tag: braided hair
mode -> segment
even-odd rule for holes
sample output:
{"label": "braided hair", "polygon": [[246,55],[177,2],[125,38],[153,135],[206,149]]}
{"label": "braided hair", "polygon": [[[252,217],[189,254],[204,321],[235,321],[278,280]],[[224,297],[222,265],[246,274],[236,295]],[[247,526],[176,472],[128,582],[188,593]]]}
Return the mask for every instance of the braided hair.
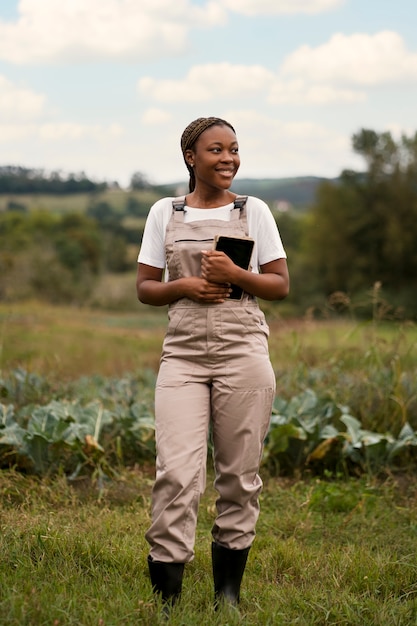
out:
{"label": "braided hair", "polygon": [[228,126],[234,133],[235,131],[232,125],[228,122],[220,118],[214,117],[208,117],[206,118],[202,117],[196,119],[187,126],[181,137],[181,148],[186,166],[190,175],[189,184],[189,191],[192,192],[195,187],[195,176],[193,168],[187,161],[185,157],[186,150],[194,150],[196,142],[202,133],[209,128],[213,126]]}

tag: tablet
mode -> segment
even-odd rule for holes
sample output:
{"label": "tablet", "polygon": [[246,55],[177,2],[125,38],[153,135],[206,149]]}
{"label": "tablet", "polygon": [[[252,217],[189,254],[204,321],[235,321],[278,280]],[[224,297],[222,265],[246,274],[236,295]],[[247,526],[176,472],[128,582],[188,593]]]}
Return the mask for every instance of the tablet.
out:
{"label": "tablet", "polygon": [[[215,249],[224,252],[235,264],[244,269],[249,269],[254,245],[254,240],[248,237],[238,237],[222,235],[217,235],[215,238]],[[241,287],[231,284],[232,289],[229,298],[235,300],[241,300],[244,292]]]}

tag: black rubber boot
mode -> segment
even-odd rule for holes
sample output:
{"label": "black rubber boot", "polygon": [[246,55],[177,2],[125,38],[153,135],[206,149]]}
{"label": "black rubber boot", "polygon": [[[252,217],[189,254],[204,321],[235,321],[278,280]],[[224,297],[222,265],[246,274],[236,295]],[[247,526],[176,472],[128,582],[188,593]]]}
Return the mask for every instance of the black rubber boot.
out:
{"label": "black rubber boot", "polygon": [[240,587],[250,548],[239,550],[234,550],[226,548],[215,542],[212,542],[212,560],[216,609],[223,600],[228,604],[237,605],[240,599]]}
{"label": "black rubber boot", "polygon": [[151,581],[153,589],[156,594],[160,594],[163,601],[167,606],[173,606],[178,599],[181,593],[184,568],[184,563],[179,563],[154,561],[149,555],[148,557],[148,564]]}

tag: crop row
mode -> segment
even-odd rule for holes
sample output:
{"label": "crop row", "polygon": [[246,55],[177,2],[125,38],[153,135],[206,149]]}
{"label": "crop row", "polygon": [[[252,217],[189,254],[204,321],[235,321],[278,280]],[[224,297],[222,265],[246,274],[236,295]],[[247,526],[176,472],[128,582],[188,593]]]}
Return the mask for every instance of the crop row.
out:
{"label": "crop row", "polygon": [[[72,384],[53,389],[44,378],[16,369],[6,378],[0,379],[0,396],[3,401],[0,405],[0,468],[13,467],[18,470],[41,475],[63,472],[71,479],[87,473],[100,478],[113,474],[121,467],[152,460],[155,452],[153,401],[154,373],[147,372],[118,379],[95,377],[83,378]],[[410,470],[417,466],[417,434],[408,423],[404,423],[398,435],[372,432],[363,429],[359,420],[350,413],[349,407],[339,404],[328,397],[318,395],[309,388],[289,400],[277,397],[274,404],[270,428],[265,442],[263,464],[273,474],[301,475],[307,471],[315,474],[343,472],[348,474],[379,473],[400,468]]]}

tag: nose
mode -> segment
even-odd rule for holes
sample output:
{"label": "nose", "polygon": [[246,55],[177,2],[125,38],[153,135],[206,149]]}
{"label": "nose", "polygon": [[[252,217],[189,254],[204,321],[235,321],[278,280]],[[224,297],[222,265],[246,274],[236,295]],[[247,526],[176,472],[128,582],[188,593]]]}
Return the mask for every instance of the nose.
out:
{"label": "nose", "polygon": [[233,158],[234,155],[227,150],[225,150],[222,152],[221,159],[224,162],[232,163],[234,159]]}

